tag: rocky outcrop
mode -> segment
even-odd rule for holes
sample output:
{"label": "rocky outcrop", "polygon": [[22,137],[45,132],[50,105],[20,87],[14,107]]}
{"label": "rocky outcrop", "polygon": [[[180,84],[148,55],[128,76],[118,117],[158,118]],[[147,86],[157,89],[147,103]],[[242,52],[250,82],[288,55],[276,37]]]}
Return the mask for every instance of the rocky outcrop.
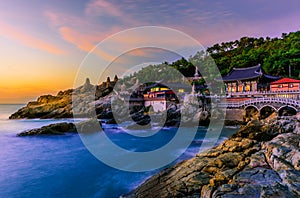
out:
{"label": "rocky outcrop", "polygon": [[300,115],[296,116],[297,117],[280,119],[276,118],[261,120],[253,120],[241,127],[239,131],[226,140],[218,146],[205,152],[199,154],[193,158],[166,169],[149,179],[130,194],[123,197],[230,197],[300,197]]}
{"label": "rocky outcrop", "polygon": [[[105,82],[100,85],[95,86],[90,83],[89,79],[86,79],[86,82],[81,86],[75,89],[71,89],[64,91],[60,91],[56,96],[48,95],[40,96],[36,101],[30,102],[24,107],[20,109],[9,117],[10,119],[35,118],[47,119],[48,118],[69,118],[73,117],[72,105],[74,101],[72,101],[72,97],[76,98],[76,104],[80,112],[76,117],[90,117],[91,112],[95,111],[95,105],[99,117],[104,118],[107,110],[107,106],[110,106],[110,101],[104,98],[112,91],[115,81],[110,82]],[[88,103],[86,101],[94,101]],[[114,79],[117,80],[117,78]],[[94,102],[97,101],[97,103]]]}
{"label": "rocky outcrop", "polygon": [[99,124],[101,127],[101,122],[99,122],[96,118],[92,118],[75,124],[73,123],[69,123],[65,122],[52,124],[35,129],[33,129],[19,133],[19,134],[16,135],[20,137],[25,136],[31,136],[50,135],[63,135],[66,133],[77,133],[77,131],[81,133],[91,133],[96,132],[99,128]]}
{"label": "rocky outcrop", "polygon": [[33,102],[29,102],[26,106],[20,109],[9,117],[10,119],[31,118],[68,118],[72,117],[72,106],[71,102],[72,98],[72,94],[73,90],[72,89],[61,92],[59,92],[56,96],[48,95],[41,96],[37,99],[38,100]]}
{"label": "rocky outcrop", "polygon": [[29,136],[46,135],[62,135],[66,133],[72,133],[76,132],[76,129],[74,124],[72,123],[62,122],[64,123],[59,123],[47,125],[37,129],[34,129],[27,131],[19,133],[17,136]]}

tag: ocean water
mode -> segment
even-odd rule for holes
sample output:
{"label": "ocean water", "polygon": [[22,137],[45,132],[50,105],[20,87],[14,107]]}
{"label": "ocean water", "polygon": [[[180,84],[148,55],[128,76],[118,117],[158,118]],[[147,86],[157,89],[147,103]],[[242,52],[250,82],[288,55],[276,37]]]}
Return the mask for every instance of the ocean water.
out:
{"label": "ocean water", "polygon": [[[17,137],[16,134],[25,130],[36,128],[53,123],[73,120],[65,119],[56,120],[52,119],[42,120],[38,119],[28,120],[8,120],[8,116],[23,105],[0,105],[0,197],[60,197],[118,197],[131,191],[152,175],[160,170],[155,170],[137,173],[122,171],[108,166],[96,159],[86,148],[83,144],[78,134],[70,134],[59,136]],[[140,144],[132,143],[131,137],[114,125],[106,126],[105,131],[108,136],[113,142],[118,143],[123,147],[130,150],[140,150],[142,151],[153,150],[160,147],[173,137],[177,130],[173,128],[166,129],[157,135],[152,136],[145,140]],[[180,161],[191,158],[198,152],[204,136],[206,132],[206,128],[200,127],[191,145],[173,164]],[[222,141],[237,130],[227,128],[222,131],[221,135],[218,139],[218,143]]]}

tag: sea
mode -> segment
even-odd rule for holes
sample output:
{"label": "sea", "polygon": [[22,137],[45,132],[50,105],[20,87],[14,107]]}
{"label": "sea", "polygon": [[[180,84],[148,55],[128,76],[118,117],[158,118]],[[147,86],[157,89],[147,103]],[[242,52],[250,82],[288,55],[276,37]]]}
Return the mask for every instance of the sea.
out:
{"label": "sea", "polygon": [[[8,116],[24,105],[0,105],[0,197],[28,198],[37,197],[45,198],[48,197],[57,197],[61,198],[65,197],[88,198],[93,197],[102,198],[115,198],[128,193],[133,190],[150,177],[165,168],[181,161],[189,159],[193,157],[198,153],[204,137],[207,132],[207,127],[199,127],[194,139],[190,145],[176,160],[161,168],[153,170],[141,172],[130,172],[114,168],[107,165],[99,160],[86,148],[78,134],[70,133],[71,134],[53,136],[49,135],[26,137],[16,137],[18,133],[31,129],[40,127],[54,123],[63,122],[75,122],[71,119],[32,119],[8,120]],[[132,136],[126,135],[126,132],[117,126],[104,124],[103,127],[105,132],[114,143],[122,142],[122,147],[131,150],[151,150],[156,149],[164,144],[166,140],[171,139],[177,133],[177,128],[165,128],[157,135],[150,136],[141,144],[132,143]],[[204,140],[220,143],[237,130],[236,128],[223,128],[221,135],[214,139]],[[109,150],[103,150],[103,152],[109,153]],[[170,151],[170,155],[175,154]]]}

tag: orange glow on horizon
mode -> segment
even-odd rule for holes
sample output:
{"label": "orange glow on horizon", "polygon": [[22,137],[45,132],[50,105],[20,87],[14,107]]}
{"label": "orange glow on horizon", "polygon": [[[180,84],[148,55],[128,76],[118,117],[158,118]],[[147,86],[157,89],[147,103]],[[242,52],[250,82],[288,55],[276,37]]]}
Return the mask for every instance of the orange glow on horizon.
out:
{"label": "orange glow on horizon", "polygon": [[3,86],[0,87],[0,104],[26,103],[33,100],[37,99],[39,96],[48,94],[55,95],[60,91],[72,88],[73,83],[72,79],[68,79],[68,81],[65,80],[61,81],[55,81],[51,82],[46,79],[45,81],[41,81],[34,83],[34,81],[33,81],[29,83],[19,82],[15,82],[14,84]]}
{"label": "orange glow on horizon", "polygon": [[58,91],[67,89],[72,88],[74,81],[76,70],[68,70],[67,68],[63,68],[59,71],[55,68],[49,70],[49,66],[40,67],[40,66],[26,66],[22,67],[18,67],[17,69],[1,68],[0,89],[0,103],[12,104],[17,103],[26,103],[29,101],[34,100],[41,95],[49,94],[56,95]]}

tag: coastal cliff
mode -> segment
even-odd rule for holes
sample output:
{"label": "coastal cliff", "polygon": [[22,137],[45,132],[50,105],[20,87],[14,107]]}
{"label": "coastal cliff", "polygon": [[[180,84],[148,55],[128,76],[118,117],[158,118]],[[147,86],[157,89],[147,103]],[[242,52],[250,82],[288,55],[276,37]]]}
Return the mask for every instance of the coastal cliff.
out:
{"label": "coastal cliff", "polygon": [[231,197],[300,197],[300,113],[294,117],[284,118],[278,118],[274,115],[264,120],[253,120],[242,126],[238,132],[213,149],[197,154],[197,156],[189,160],[180,163],[164,170],[146,181],[134,191],[123,197]]}
{"label": "coastal cliff", "polygon": [[37,118],[45,119],[50,118],[73,118],[72,101],[72,97],[76,96],[75,97],[81,101],[77,102],[78,106],[81,110],[81,115],[77,115],[80,117],[88,117],[91,111],[93,111],[95,107],[95,103],[86,104],[86,101],[93,101],[89,99],[94,96],[93,100],[98,100],[96,107],[97,114],[102,114],[103,112],[105,118],[104,111],[109,104],[110,106],[109,100],[105,98],[111,91],[117,79],[113,81],[105,82],[100,85],[95,86],[90,83],[89,79],[86,79],[86,82],[81,86],[75,89],[69,89],[64,91],[60,91],[56,96],[50,95],[45,95],[41,96],[35,101],[30,102],[24,107],[20,109],[9,117],[10,119]]}
{"label": "coastal cliff", "polygon": [[10,119],[35,118],[71,118],[72,116],[72,94],[73,90],[71,89],[61,92],[60,92],[55,96],[49,95],[45,95],[41,96],[35,101],[30,102],[24,107],[20,109],[9,117]]}

